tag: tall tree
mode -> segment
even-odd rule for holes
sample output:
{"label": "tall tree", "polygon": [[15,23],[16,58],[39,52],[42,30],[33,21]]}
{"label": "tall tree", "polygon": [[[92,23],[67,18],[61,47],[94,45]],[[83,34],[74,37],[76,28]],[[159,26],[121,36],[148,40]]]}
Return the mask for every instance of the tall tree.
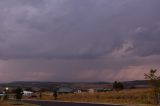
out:
{"label": "tall tree", "polygon": [[113,89],[115,89],[117,91],[122,90],[124,87],[122,83],[120,82],[115,81],[113,84]]}
{"label": "tall tree", "polygon": [[158,104],[160,103],[159,99],[160,91],[160,76],[158,75],[157,74],[157,69],[151,69],[149,73],[147,74],[145,73],[144,75],[146,80],[147,79],[148,80],[150,85],[151,85],[154,96],[155,103]]}

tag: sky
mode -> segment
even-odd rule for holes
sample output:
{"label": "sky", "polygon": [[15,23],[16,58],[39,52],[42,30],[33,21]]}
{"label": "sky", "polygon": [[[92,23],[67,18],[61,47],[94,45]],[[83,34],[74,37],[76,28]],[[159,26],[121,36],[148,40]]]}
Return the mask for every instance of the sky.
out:
{"label": "sky", "polygon": [[74,82],[113,81],[141,80],[144,79],[144,73],[148,73],[152,67],[159,70],[160,56],[160,0],[0,0],[0,82],[23,81],[37,81]]}

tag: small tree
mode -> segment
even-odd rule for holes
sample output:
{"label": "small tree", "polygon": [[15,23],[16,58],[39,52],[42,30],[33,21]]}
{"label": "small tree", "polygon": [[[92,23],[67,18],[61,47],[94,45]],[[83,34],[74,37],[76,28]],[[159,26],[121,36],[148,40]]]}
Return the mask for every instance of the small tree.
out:
{"label": "small tree", "polygon": [[57,85],[53,90],[53,95],[55,100],[57,100],[59,87]]}
{"label": "small tree", "polygon": [[15,90],[16,96],[16,98],[17,104],[21,104],[22,103],[21,99],[22,101],[23,89],[19,87]]}
{"label": "small tree", "polygon": [[144,74],[146,80],[147,79],[148,80],[150,85],[152,86],[152,90],[154,94],[154,99],[156,104],[159,104],[160,103],[159,99],[160,87],[160,76],[156,75],[157,69],[151,69],[149,73],[148,74]]}
{"label": "small tree", "polygon": [[122,83],[120,82],[115,81],[113,84],[113,89],[115,89],[117,91],[124,89],[124,87]]}

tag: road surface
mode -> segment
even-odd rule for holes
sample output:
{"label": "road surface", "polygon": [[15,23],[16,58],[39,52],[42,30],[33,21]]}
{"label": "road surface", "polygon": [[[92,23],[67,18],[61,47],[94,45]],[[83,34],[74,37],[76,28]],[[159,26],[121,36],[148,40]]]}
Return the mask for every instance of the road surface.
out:
{"label": "road surface", "polygon": [[83,103],[79,103],[65,102],[61,102],[47,101],[43,101],[29,100],[24,100],[24,102],[29,103],[36,104],[42,106],[123,106],[121,105],[117,105],[103,104],[95,104]]}

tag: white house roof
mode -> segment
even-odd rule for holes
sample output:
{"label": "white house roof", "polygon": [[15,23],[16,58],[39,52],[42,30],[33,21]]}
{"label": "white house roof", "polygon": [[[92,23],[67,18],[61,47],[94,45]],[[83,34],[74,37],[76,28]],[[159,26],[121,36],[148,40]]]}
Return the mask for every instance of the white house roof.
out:
{"label": "white house roof", "polygon": [[28,93],[32,93],[34,92],[28,91],[23,91],[24,94]]}

